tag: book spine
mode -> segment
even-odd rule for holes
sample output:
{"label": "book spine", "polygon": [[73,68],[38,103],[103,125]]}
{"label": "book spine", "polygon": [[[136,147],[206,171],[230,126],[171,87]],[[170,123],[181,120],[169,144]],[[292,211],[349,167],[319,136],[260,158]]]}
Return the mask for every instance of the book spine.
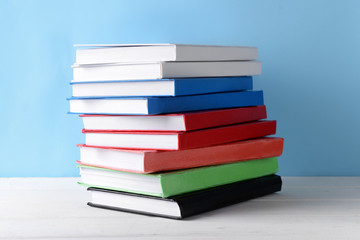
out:
{"label": "book spine", "polygon": [[240,91],[248,90],[252,90],[253,84],[253,79],[249,75],[244,77],[239,77],[217,78],[203,78],[179,79],[175,79],[175,96],[191,95],[200,94],[221,92]]}
{"label": "book spine", "polygon": [[184,115],[185,127],[187,131],[198,129],[203,129],[212,127],[229,125],[233,124],[253,121],[262,119],[266,119],[267,115],[265,105],[259,105],[261,106],[248,107],[244,107],[220,110],[208,112],[196,113]]}
{"label": "book spine", "polygon": [[215,128],[202,131],[196,131],[183,133],[179,134],[179,149],[186,149],[195,148],[213,145],[226,143],[249,139],[261,137],[274,134],[276,133],[276,121],[258,121],[256,122],[246,123],[240,124],[236,126],[232,125],[233,126]]}
{"label": "book spine", "polygon": [[144,172],[146,173],[167,171],[205,166],[216,165],[234,162],[280,156],[283,150],[283,138],[261,138],[259,139],[247,140],[229,144],[218,145],[209,147],[175,151],[170,151],[148,152],[144,154]]}
{"label": "book spine", "polygon": [[148,114],[178,113],[183,112],[205,110],[227,108],[243,107],[252,106],[264,105],[263,95],[263,91],[238,91],[236,92],[218,93],[210,94],[196,95],[175,97],[153,98],[148,98]]}
{"label": "book spine", "polygon": [[201,213],[238,203],[251,199],[257,198],[266,195],[276,192],[281,191],[282,184],[281,177],[276,175],[270,175],[270,176],[258,179],[244,181],[241,183],[229,184],[220,188],[215,188],[214,191],[207,191],[202,194],[198,194],[191,198],[187,198],[177,199],[181,212],[182,218],[189,217]]}
{"label": "book spine", "polygon": [[160,179],[162,190],[162,197],[168,198],[168,197],[181,194],[217,186],[264,176],[273,174],[278,171],[278,162],[276,157],[269,158],[245,161],[215,166],[191,169],[184,171],[180,171],[176,173],[160,175]]}

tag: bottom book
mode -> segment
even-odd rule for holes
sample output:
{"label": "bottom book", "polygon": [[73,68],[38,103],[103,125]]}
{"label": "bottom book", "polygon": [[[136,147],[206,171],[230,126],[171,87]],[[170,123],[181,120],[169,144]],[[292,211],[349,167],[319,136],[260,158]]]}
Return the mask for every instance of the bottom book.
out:
{"label": "bottom book", "polygon": [[131,193],[104,189],[91,187],[87,190],[91,192],[91,202],[88,203],[89,206],[101,208],[142,214],[176,219],[180,219],[223,207],[276,192],[281,190],[282,182],[281,177],[277,175],[270,175],[268,176],[242,181],[202,190],[180,195],[164,198]]}

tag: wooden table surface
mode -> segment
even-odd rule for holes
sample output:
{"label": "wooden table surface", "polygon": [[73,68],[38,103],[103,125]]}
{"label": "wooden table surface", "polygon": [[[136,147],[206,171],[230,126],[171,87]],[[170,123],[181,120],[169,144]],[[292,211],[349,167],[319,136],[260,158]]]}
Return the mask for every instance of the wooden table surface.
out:
{"label": "wooden table surface", "polygon": [[0,178],[0,239],[246,239],[284,239],[288,240],[299,239],[303,240],[312,239],[326,240],[331,239],[360,239],[360,177],[283,177],[283,192],[212,211],[183,220],[173,220],[93,208],[86,205],[89,196],[84,187],[76,185],[78,178]]}

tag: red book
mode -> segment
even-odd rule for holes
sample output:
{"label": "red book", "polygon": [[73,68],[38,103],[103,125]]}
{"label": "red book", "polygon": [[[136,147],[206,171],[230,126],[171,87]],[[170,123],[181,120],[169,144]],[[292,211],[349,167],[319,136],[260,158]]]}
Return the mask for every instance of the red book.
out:
{"label": "red book", "polygon": [[82,117],[85,129],[91,129],[111,131],[115,130],[120,131],[188,131],[215,127],[253,121],[267,118],[266,117],[266,107],[263,105],[260,106],[236,108],[216,110],[191,112],[175,114],[155,115],[79,115]]}
{"label": "red book", "polygon": [[183,169],[203,166],[223,164],[240,161],[265,158],[280,156],[283,150],[283,138],[259,138],[254,139],[225,144],[207,147],[184,150],[174,151],[144,150],[134,150],[118,149],[106,147],[92,147],[85,145],[80,145],[81,161],[77,163],[85,165],[124,171],[142,173],[147,173]]}
{"label": "red book", "polygon": [[88,130],[84,129],[83,132],[86,136],[86,145],[101,146],[134,149],[147,149],[170,150],[188,149],[208,146],[249,139],[261,137],[274,134],[276,133],[276,121],[256,121],[252,122],[232,125],[221,127],[185,132],[156,132],[136,131],[132,132],[126,131],[114,131]]}

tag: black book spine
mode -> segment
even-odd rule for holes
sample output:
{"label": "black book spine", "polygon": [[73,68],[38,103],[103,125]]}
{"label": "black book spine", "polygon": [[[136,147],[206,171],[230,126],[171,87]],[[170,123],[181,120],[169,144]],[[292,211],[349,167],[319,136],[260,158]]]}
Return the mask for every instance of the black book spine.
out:
{"label": "black book spine", "polygon": [[199,192],[199,193],[188,198],[185,196],[174,197],[174,199],[179,205],[181,212],[182,218],[189,217],[201,213],[238,203],[255,198],[270,194],[276,192],[280,191],[282,184],[281,177],[276,175],[272,175],[266,177],[245,181],[239,183],[224,185],[223,186],[214,188],[210,191]]}

